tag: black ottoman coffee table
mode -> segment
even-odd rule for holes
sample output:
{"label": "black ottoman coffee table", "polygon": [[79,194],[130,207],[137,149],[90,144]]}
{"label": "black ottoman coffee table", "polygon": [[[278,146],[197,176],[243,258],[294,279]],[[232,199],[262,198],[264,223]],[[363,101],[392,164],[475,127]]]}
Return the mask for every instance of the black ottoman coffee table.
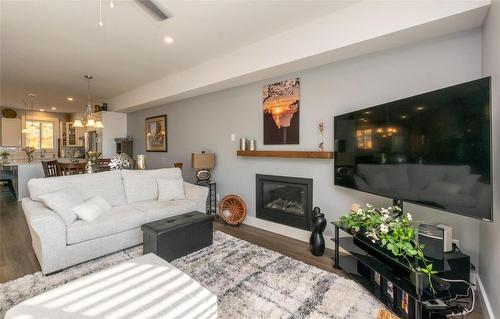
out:
{"label": "black ottoman coffee table", "polygon": [[145,224],[141,226],[143,233],[143,254],[153,253],[166,260],[170,261],[210,245],[213,243],[213,224],[214,216],[199,212],[194,211]]}

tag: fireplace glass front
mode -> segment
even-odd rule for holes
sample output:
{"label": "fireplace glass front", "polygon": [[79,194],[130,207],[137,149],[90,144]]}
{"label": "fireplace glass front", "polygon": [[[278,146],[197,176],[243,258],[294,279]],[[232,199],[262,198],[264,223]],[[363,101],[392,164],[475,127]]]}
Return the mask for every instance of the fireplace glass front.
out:
{"label": "fireplace glass front", "polygon": [[310,215],[312,208],[312,180],[308,179],[282,176],[261,175],[257,175],[256,182],[257,201],[256,205],[257,209],[257,217],[287,225],[309,230],[310,220]]}

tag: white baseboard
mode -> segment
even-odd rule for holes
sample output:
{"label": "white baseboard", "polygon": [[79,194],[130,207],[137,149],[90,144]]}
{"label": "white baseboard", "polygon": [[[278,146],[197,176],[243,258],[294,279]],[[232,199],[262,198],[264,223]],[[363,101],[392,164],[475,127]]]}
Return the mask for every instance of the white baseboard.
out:
{"label": "white baseboard", "polygon": [[[310,233],[312,232],[304,230],[272,222],[261,219],[251,216],[247,216],[243,223],[252,226],[295,239],[309,243]],[[331,236],[324,235],[325,241],[325,247],[331,249],[335,249],[335,245],[333,241]],[[340,251],[344,251],[341,248]]]}
{"label": "white baseboard", "polygon": [[482,311],[485,319],[496,319],[494,314],[490,303],[484,287],[481,280],[480,276],[477,274],[475,274],[475,282],[476,282],[479,294],[478,298],[481,305]]}

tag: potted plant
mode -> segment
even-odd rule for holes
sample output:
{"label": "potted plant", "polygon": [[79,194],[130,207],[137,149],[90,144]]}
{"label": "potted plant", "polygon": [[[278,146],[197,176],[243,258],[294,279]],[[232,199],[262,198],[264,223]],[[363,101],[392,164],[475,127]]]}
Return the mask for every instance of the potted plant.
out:
{"label": "potted plant", "polygon": [[433,268],[433,264],[428,262],[423,253],[423,245],[418,243],[416,239],[417,230],[412,225],[412,216],[410,213],[402,214],[401,209],[396,206],[378,209],[367,203],[366,206],[353,205],[350,213],[343,216],[336,223],[338,226],[348,230],[355,235],[359,235],[366,238],[373,244],[377,245],[388,253],[403,260],[411,270],[425,274],[429,280],[429,287],[434,294],[434,290],[431,281],[431,275],[438,273]]}
{"label": "potted plant", "polygon": [[0,152],[0,159],[2,163],[6,163],[8,160],[9,155],[10,157],[10,153],[6,150],[5,149]]}
{"label": "potted plant", "polygon": [[31,146],[27,146],[21,149],[26,153],[26,155],[28,164],[29,163],[31,163],[33,159],[33,154],[35,150],[35,148]]}

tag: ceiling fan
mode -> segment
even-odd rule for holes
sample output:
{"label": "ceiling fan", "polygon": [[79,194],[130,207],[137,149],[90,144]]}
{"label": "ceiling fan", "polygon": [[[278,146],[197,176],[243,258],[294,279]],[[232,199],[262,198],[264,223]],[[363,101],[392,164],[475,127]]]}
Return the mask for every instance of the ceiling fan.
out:
{"label": "ceiling fan", "polygon": [[153,0],[134,0],[138,3],[149,12],[156,18],[161,21],[169,18],[165,12],[157,6]]}

